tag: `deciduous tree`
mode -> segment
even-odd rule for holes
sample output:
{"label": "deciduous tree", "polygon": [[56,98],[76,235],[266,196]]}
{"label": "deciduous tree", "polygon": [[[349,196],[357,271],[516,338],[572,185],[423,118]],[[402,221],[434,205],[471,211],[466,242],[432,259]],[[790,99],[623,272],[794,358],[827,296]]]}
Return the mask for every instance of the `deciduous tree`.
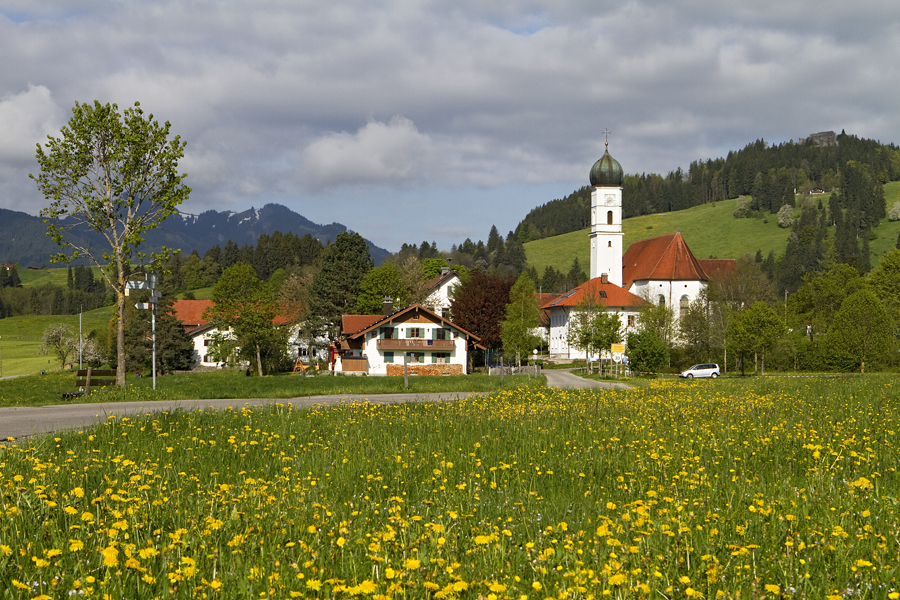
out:
{"label": "deciduous tree", "polygon": [[854,369],[858,367],[861,373],[865,372],[866,366],[882,358],[895,340],[895,326],[883,305],[874,292],[868,289],[861,289],[845,298],[834,317],[832,325],[824,339],[829,355],[830,362],[839,368]]}
{"label": "deciduous tree", "polygon": [[502,345],[500,324],[505,316],[505,308],[509,301],[513,280],[477,270],[472,272],[469,280],[456,288],[456,292],[451,304],[451,311],[454,323],[479,337],[484,345],[489,348],[498,348]]}
{"label": "deciduous tree", "polygon": [[402,273],[399,267],[394,262],[385,262],[384,264],[369,271],[363,278],[360,284],[360,291],[356,299],[356,313],[361,314],[381,314],[385,297],[391,298],[396,308],[408,306],[410,295],[402,280]]}
{"label": "deciduous tree", "polygon": [[[131,261],[143,262],[144,255],[136,251],[144,240],[143,235],[173,214],[190,192],[177,168],[185,146],[178,136],[170,139],[170,123],[159,124],[151,115],[145,116],[138,103],[120,114],[116,104],[103,105],[95,101],[93,105],[76,103],[72,117],[57,138],[49,136],[45,148],[38,144],[36,156],[41,174],[32,177],[43,195],[52,203],[40,212],[47,220],[49,236],[63,249],[50,260],[67,263],[85,254],[98,266],[111,265],[101,273],[116,295],[118,320],[117,339],[117,384],[125,386],[124,334],[125,288]],[[88,230],[101,235],[108,243],[102,251],[82,243],[69,233],[74,229]]]}
{"label": "deciduous tree", "polygon": [[287,346],[287,330],[276,326],[275,321],[278,311],[275,295],[268,284],[258,279],[252,266],[246,263],[238,263],[224,271],[220,279],[214,287],[212,297],[213,305],[205,311],[204,316],[211,322],[215,323],[222,329],[230,327],[242,357],[251,361],[256,360],[256,369],[259,375],[264,375],[263,360],[264,354],[268,359],[270,366],[280,364],[284,359]]}
{"label": "deciduous tree", "polygon": [[533,282],[527,273],[522,273],[510,290],[510,300],[505,309],[505,318],[501,324],[501,338],[504,350],[511,355],[515,355],[517,363],[521,366],[521,358],[528,355],[538,346],[540,339],[533,331],[539,326],[539,306]]}

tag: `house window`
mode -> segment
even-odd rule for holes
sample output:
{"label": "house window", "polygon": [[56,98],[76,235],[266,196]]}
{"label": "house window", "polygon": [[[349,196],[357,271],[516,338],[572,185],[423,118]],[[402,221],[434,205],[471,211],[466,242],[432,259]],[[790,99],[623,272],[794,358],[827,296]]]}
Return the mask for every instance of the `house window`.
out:
{"label": "house window", "polygon": [[634,315],[628,315],[627,320],[627,326],[632,329],[635,325],[636,321],[636,319]]}
{"label": "house window", "polygon": [[407,332],[406,337],[408,339],[423,338],[422,332],[422,328],[416,327],[407,328]]}
{"label": "house window", "polygon": [[394,327],[381,327],[379,330],[379,339],[396,339],[397,333]]}
{"label": "house window", "polygon": [[438,353],[432,353],[432,363],[443,363],[448,364],[450,361],[450,354],[446,352],[442,352]]}
{"label": "house window", "polygon": [[388,351],[384,353],[384,361],[386,364],[389,363],[393,363],[394,361],[394,352],[390,351]]}
{"label": "house window", "polygon": [[438,340],[447,340],[452,339],[452,333],[448,330],[443,328],[439,328],[434,330],[434,335],[433,339]]}
{"label": "house window", "polygon": [[204,339],[204,347],[208,347],[213,344],[213,340],[211,339]]}
{"label": "house window", "polygon": [[409,362],[415,364],[422,364],[425,362],[424,359],[425,354],[422,352],[409,352]]}

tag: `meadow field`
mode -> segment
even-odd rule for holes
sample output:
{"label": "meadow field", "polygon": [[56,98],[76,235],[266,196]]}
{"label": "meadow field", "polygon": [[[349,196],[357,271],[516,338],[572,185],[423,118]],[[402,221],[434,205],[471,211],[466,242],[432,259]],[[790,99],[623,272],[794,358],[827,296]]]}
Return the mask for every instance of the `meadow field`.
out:
{"label": "meadow field", "polygon": [[[733,213],[737,205],[737,199],[702,205],[676,212],[652,214],[623,220],[623,252],[636,241],[680,231],[696,258],[739,258],[748,253],[755,254],[759,249],[765,258],[771,250],[777,258],[784,254],[788,238],[793,230],[778,228],[776,215],[769,214],[758,218],[734,219]],[[582,268],[587,272],[590,264],[589,241],[589,228],[527,243],[524,246],[529,266],[534,266],[541,276],[548,265],[567,273],[570,268],[576,256]],[[877,265],[884,254],[895,247],[900,233],[900,221],[891,222],[886,217],[873,231],[875,237],[870,243],[872,268]],[[900,182],[890,182],[884,186],[886,204],[888,212],[896,202],[900,202]],[[812,197],[827,206],[830,193]],[[798,205],[806,196],[797,196]],[[796,209],[794,217],[799,217],[800,210]],[[828,232],[834,236],[834,226]]]}
{"label": "meadow field", "polygon": [[160,413],[137,419],[110,419],[93,429],[12,443],[0,449],[0,597],[13,599],[90,598],[311,598],[560,599],[601,598],[899,598],[900,528],[899,388],[895,378],[876,375],[850,378],[764,378],[738,381],[662,382],[627,391],[558,390],[533,385],[447,403],[414,403],[390,406],[350,403],[327,409],[298,410],[286,404],[260,409]]}

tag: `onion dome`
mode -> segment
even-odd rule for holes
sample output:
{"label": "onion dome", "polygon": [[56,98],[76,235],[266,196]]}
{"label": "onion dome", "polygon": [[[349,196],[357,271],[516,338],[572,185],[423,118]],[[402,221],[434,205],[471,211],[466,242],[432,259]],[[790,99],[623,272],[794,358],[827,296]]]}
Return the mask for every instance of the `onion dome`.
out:
{"label": "onion dome", "polygon": [[623,187],[624,173],[620,163],[611,156],[608,151],[608,142],[607,148],[604,154],[592,167],[590,173],[590,182],[592,186],[599,187]]}

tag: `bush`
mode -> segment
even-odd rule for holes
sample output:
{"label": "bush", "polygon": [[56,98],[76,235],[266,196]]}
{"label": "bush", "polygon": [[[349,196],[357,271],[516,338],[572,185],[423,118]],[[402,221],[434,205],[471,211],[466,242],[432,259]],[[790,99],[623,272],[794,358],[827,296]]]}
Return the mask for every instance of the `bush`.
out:
{"label": "bush", "polygon": [[749,217],[751,213],[750,206],[750,200],[744,197],[740,197],[737,202],[737,206],[733,214],[734,218],[745,218]]}
{"label": "bush", "polygon": [[896,221],[900,221],[900,201],[899,201],[894,203],[894,204],[890,210],[888,216],[889,221],[893,222]]}
{"label": "bush", "polygon": [[793,215],[793,206],[789,204],[784,204],[778,212],[778,224],[779,228],[788,228],[792,226],[794,222]]}

